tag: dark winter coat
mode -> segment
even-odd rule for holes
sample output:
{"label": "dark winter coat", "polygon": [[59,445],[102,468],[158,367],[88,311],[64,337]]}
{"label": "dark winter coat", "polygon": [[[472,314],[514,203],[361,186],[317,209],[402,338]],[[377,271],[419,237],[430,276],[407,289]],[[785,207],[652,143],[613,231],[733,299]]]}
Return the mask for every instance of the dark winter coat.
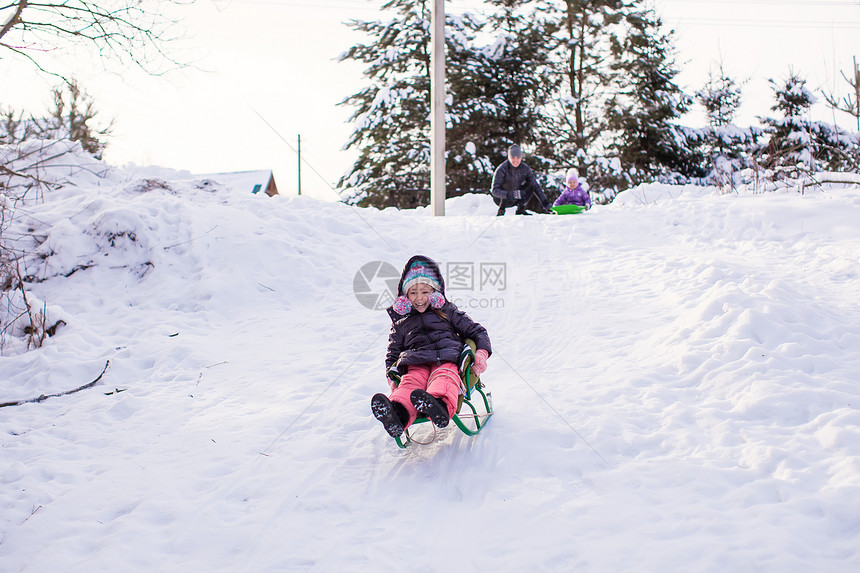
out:
{"label": "dark winter coat", "polygon": [[[485,328],[471,319],[466,313],[458,309],[454,303],[446,300],[445,304],[438,310],[431,308],[422,313],[413,308],[407,315],[400,315],[390,306],[387,311],[392,320],[388,349],[385,362],[386,370],[395,364],[401,374],[407,373],[409,365],[430,364],[440,364],[444,362],[457,363],[466,338],[475,340],[477,348],[492,353],[489,337]],[[407,262],[398,285],[398,295],[403,297],[402,287],[406,273],[414,261],[424,261],[436,274],[444,296],[444,282],[437,264],[427,257],[416,255]]]}
{"label": "dark winter coat", "polygon": [[549,208],[549,202],[540,185],[537,181],[531,168],[522,161],[518,167],[513,167],[509,160],[506,160],[495,169],[492,184],[492,194],[496,199],[504,200],[510,204],[529,198],[532,194],[536,194],[544,209]]}

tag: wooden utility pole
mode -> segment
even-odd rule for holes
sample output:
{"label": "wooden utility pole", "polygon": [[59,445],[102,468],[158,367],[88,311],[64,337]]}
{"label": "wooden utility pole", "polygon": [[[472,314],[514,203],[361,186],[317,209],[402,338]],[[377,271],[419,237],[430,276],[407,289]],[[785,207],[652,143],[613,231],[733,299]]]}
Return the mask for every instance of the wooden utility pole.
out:
{"label": "wooden utility pole", "polygon": [[298,145],[297,149],[298,163],[298,195],[301,196],[301,137],[299,133],[298,138]]}
{"label": "wooden utility pole", "polygon": [[433,0],[431,16],[431,165],[431,211],[433,216],[445,216],[445,198],[446,194],[445,185],[445,21],[444,0]]}

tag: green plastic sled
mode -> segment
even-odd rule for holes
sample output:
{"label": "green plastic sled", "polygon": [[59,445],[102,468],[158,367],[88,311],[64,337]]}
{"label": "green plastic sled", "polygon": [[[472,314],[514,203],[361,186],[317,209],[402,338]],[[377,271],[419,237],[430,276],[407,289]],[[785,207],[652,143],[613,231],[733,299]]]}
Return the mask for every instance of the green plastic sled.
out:
{"label": "green plastic sled", "polygon": [[[491,393],[487,391],[479,378],[471,368],[477,346],[470,338],[465,344],[459,359],[459,369],[461,378],[466,389],[465,394],[460,396],[461,400],[452,420],[462,432],[470,436],[475,436],[481,431],[493,414]],[[399,448],[406,448],[411,443],[425,443],[416,441],[410,434],[408,427],[400,437],[394,438]],[[410,428],[416,425],[429,422],[428,418],[417,418]],[[483,413],[478,412],[480,407]]]}
{"label": "green plastic sled", "polygon": [[578,214],[583,212],[587,209],[584,206],[572,204],[568,204],[564,205],[560,205],[551,207],[553,211],[560,215],[565,214]]}

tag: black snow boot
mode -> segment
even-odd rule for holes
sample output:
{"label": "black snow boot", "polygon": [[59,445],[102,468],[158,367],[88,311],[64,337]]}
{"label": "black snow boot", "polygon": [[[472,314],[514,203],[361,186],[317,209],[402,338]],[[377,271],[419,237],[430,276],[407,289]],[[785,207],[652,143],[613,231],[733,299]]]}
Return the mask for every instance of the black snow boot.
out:
{"label": "black snow boot", "polygon": [[424,390],[416,389],[411,392],[410,399],[419,414],[428,417],[434,425],[440,428],[444,428],[448,425],[449,421],[448,409],[442,400],[431,395]]}
{"label": "black snow boot", "polygon": [[408,420],[408,413],[403,405],[396,403],[392,403],[386,395],[379,393],[372,396],[371,407],[374,417],[382,423],[387,433],[394,438],[401,436],[404,430],[405,425]]}

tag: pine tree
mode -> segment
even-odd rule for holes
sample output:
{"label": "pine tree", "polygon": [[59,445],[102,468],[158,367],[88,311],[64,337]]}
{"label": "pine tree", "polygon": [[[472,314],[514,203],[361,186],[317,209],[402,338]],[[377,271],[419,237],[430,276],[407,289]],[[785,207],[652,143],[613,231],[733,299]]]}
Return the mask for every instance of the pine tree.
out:
{"label": "pine tree", "polygon": [[613,140],[609,147],[618,157],[624,170],[624,181],[614,181],[619,187],[655,179],[674,180],[703,175],[700,158],[690,147],[690,139],[696,137],[695,133],[676,124],[689,107],[692,101],[677,85],[674,80],[678,70],[675,64],[672,42],[672,31],[664,32],[661,20],[649,9],[627,17],[628,33],[613,45],[613,68],[622,87],[620,91],[609,100],[606,111],[608,127],[613,131]]}
{"label": "pine tree", "polygon": [[696,93],[696,97],[705,110],[711,127],[716,128],[731,125],[742,100],[742,91],[741,86],[725,73],[722,62],[720,62],[718,73],[714,72],[713,68],[709,70],[708,80],[704,88]]}
{"label": "pine tree", "polygon": [[[339,187],[350,190],[349,201],[378,207],[393,206],[405,208],[429,204],[430,137],[430,3],[425,0],[390,0],[382,9],[398,14],[390,21],[353,21],[348,25],[370,36],[369,43],[352,46],[339,60],[354,60],[368,65],[363,74],[373,83],[341,103],[356,108],[349,121],[355,122],[355,128],[347,143],[347,148],[360,148],[360,154],[351,171],[340,180]],[[446,19],[446,186],[448,197],[475,189],[486,189],[493,170],[476,124],[483,118],[480,112],[484,94],[479,90],[490,62],[472,46],[480,25],[474,17],[448,15]]]}
{"label": "pine tree", "polygon": [[349,120],[355,123],[355,129],[347,143],[346,148],[360,147],[360,154],[351,171],[340,180],[339,187],[349,189],[351,193],[350,201],[361,201],[378,206],[412,206],[427,198],[415,197],[416,190],[429,189],[429,92],[430,88],[429,15],[427,1],[391,0],[382,9],[396,11],[400,17],[387,21],[353,21],[348,24],[351,28],[366,33],[371,39],[368,43],[355,45],[339,57],[339,61],[354,60],[368,65],[363,74],[373,82],[341,103],[356,108]]}
{"label": "pine tree", "polygon": [[489,18],[485,28],[493,40],[482,51],[485,64],[479,85],[482,103],[476,113],[476,129],[480,129],[484,146],[499,163],[504,160],[507,147],[513,143],[524,145],[530,152],[527,162],[541,178],[552,163],[554,150],[548,105],[556,96],[561,81],[553,68],[552,55],[558,23],[550,18],[547,2],[539,0],[489,0],[496,10]]}
{"label": "pine tree", "polygon": [[604,131],[603,109],[614,80],[610,64],[611,47],[623,29],[623,23],[632,9],[632,3],[624,0],[565,0],[554,3],[561,23],[559,31],[559,52],[560,68],[566,80],[566,87],[569,92],[558,99],[562,107],[556,142],[564,164],[574,164],[584,173],[586,158],[600,142],[600,134]]}
{"label": "pine tree", "polygon": [[[473,190],[488,191],[495,166],[502,161],[511,142],[530,146],[530,165],[542,174],[553,152],[552,141],[546,135],[546,104],[555,94],[559,82],[550,65],[554,26],[545,15],[545,0],[496,0],[491,2],[497,9],[486,22],[478,22],[475,17],[446,15],[446,185],[448,197]],[[387,22],[350,22],[351,27],[367,34],[372,40],[352,47],[340,59],[366,63],[365,74],[373,83],[341,103],[355,107],[351,120],[357,125],[346,146],[360,149],[360,156],[349,173],[341,179],[339,186],[350,190],[352,201],[378,206],[410,207],[429,202],[429,29],[430,7],[427,1],[390,0],[382,9],[397,12],[397,18]],[[489,40],[487,45],[477,46],[474,38],[480,33]]]}
{"label": "pine tree", "polygon": [[732,185],[737,172],[751,164],[758,137],[762,136],[762,130],[758,128],[741,128],[733,124],[734,119],[742,100],[742,86],[728,75],[720,61],[717,71],[710,69],[707,82],[703,89],[696,92],[696,98],[705,111],[708,119],[708,127],[700,130],[702,144],[708,156],[708,164],[703,167],[711,172],[711,179],[722,185]]}
{"label": "pine tree", "polygon": [[806,80],[791,69],[788,75],[782,82],[770,79],[776,101],[770,110],[781,113],[779,118],[760,118],[771,138],[763,154],[764,166],[790,174],[797,170],[807,171],[848,169],[858,171],[858,134],[850,134],[828,123],[812,121],[806,117],[817,98],[806,86]]}
{"label": "pine tree", "polygon": [[781,118],[766,117],[760,119],[767,128],[770,138],[765,152],[764,161],[766,167],[782,168],[803,166],[808,169],[813,169],[813,155],[811,147],[810,123],[804,116],[816,101],[814,94],[806,87],[806,80],[790,69],[789,74],[781,83],[771,78],[769,82],[774,92],[775,102],[770,110],[781,113]]}
{"label": "pine tree", "polygon": [[456,49],[448,49],[446,57],[447,78],[446,135],[446,192],[449,197],[473,191],[484,191],[488,190],[495,166],[494,161],[498,150],[491,136],[494,102],[487,91],[493,72],[494,63],[482,49],[474,43],[474,37],[465,35],[461,31],[478,32],[484,24],[477,21],[474,16],[449,17],[452,29],[461,30],[448,40],[456,45]]}

